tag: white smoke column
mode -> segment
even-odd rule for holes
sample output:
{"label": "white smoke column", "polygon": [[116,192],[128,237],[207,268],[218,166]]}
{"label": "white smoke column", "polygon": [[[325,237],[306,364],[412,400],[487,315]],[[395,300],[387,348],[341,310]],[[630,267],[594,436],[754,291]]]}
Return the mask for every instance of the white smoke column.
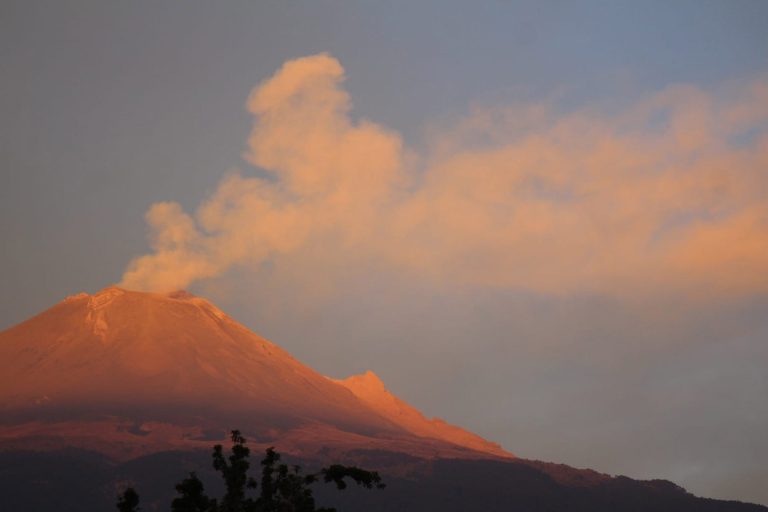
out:
{"label": "white smoke column", "polygon": [[664,291],[738,294],[768,291],[768,81],[763,77],[714,95],[689,86],[672,86],[623,111],[608,113],[595,109],[557,116],[553,105],[525,105],[476,111],[455,126],[439,130],[427,155],[408,153],[397,134],[371,122],[350,120],[350,98],[342,87],[344,70],[332,56],[322,54],[290,61],[252,92],[247,108],[256,116],[245,159],[273,174],[270,180],[230,174],[191,217],[176,203],[157,203],[147,213],[153,252],[132,261],[122,279],[124,287],[160,291],[183,288],[200,279],[216,277],[234,266],[257,270],[267,260],[332,275],[335,262],[386,266],[414,277],[487,286],[517,287],[544,293],[598,292],[620,295]]}
{"label": "white smoke column", "polygon": [[248,107],[257,120],[249,145],[248,160],[274,174],[275,180],[229,176],[222,181],[217,190],[199,209],[193,221],[175,202],[153,205],[147,215],[152,234],[154,253],[133,260],[123,277],[122,285],[134,289],[166,291],[182,288],[199,279],[215,276],[235,264],[257,265],[271,256],[297,251],[309,243],[330,243],[336,250],[364,245],[373,223],[378,221],[391,189],[401,178],[401,142],[398,136],[370,122],[352,123],[348,117],[350,98],[340,87],[344,72],[337,61],[325,53],[288,62],[271,78],[255,89],[248,101]]}

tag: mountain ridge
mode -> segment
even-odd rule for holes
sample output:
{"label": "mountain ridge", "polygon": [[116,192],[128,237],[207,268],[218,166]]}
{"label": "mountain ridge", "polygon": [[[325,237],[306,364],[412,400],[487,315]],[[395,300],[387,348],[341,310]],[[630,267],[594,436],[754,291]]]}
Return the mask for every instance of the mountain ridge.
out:
{"label": "mountain ridge", "polygon": [[[89,426],[104,435],[104,415],[118,419],[116,425],[127,423],[161,425],[166,438],[174,425],[182,436],[193,436],[194,427],[202,425],[202,430],[227,427],[218,418],[230,420],[259,437],[270,431],[276,437],[292,439],[295,447],[323,441],[324,436],[332,445],[343,446],[346,435],[351,448],[360,448],[368,438],[372,447],[407,445],[427,456],[513,456],[499,446],[443,421],[427,420],[416,409],[386,392],[409,413],[405,422],[401,416],[355,392],[356,388],[326,377],[299,362],[284,349],[250,331],[208,301],[184,291],[165,294],[130,291],[113,285],[94,294],[76,293],[30,319],[0,333],[0,408],[5,414],[28,420],[28,430],[42,433],[47,426],[66,438],[65,432],[85,428],[81,418],[97,416]],[[127,444],[125,427],[115,426],[111,435]],[[134,442],[148,444],[151,436],[145,435]],[[104,450],[101,442],[85,447]],[[0,440],[13,438],[7,428]]]}
{"label": "mountain ridge", "polygon": [[[228,431],[235,426],[245,434],[255,454],[273,445],[288,459],[309,467],[333,461],[379,470],[389,487],[374,497],[349,491],[336,501],[348,510],[417,511],[507,510],[548,511],[576,511],[763,512],[768,507],[700,498],[663,479],[642,481],[559,464],[517,458],[497,444],[437,418],[429,418],[393,394],[373,371],[340,379],[328,378],[301,363],[285,350],[242,326],[207,300],[182,291],[165,294],[135,292],[112,286],[93,294],[73,294],[47,310],[0,333],[0,497],[0,509],[48,512],[67,510],[93,512],[107,508],[127,480],[147,490],[147,510],[160,510],[172,499],[173,485],[186,470],[210,474],[209,452],[212,444],[226,444]],[[65,484],[50,476],[51,467],[70,472]],[[63,491],[74,497],[64,507],[58,497]]]}
{"label": "mountain ridge", "polygon": [[[285,350],[239,324],[207,300],[182,291],[165,294],[135,292],[112,286],[93,294],[77,293],[35,316],[0,333],[0,494],[0,509],[46,512],[103,510],[113,503],[115,494],[127,479],[147,491],[147,510],[161,510],[170,500],[174,482],[183,475],[182,468],[211,474],[210,463],[204,463],[212,443],[226,444],[230,428],[241,428],[255,454],[273,445],[290,460],[309,465],[338,461],[380,470],[389,486],[376,496],[348,492],[339,500],[348,510],[417,511],[507,510],[546,511],[693,511],[763,512],[768,508],[757,505],[697,498],[673,483],[661,480],[640,481],[552,463],[517,458],[497,444],[437,418],[430,419],[389,391],[383,381],[372,371],[342,379],[330,379],[299,362]],[[50,477],[52,470],[68,473],[65,485]],[[58,498],[63,491],[73,498],[63,505]],[[179,468],[180,474],[170,474],[167,468]]]}

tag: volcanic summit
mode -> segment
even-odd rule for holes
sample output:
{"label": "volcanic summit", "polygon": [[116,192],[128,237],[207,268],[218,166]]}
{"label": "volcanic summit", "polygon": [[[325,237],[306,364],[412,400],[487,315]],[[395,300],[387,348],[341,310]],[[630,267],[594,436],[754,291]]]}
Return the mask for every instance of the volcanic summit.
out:
{"label": "volcanic summit", "polygon": [[130,291],[113,286],[92,295],[83,293],[71,296],[37,316],[0,333],[0,409],[6,419],[0,427],[0,444],[22,447],[31,435],[53,446],[75,446],[95,450],[123,459],[162,450],[210,445],[210,439],[221,439],[234,424],[254,439],[300,455],[320,450],[380,449],[429,457],[493,458],[512,457],[498,445],[441,420],[425,418],[418,410],[391,394],[373,372],[338,381],[327,378],[296,360],[286,351],[242,326],[208,301],[185,292],[164,294]]}

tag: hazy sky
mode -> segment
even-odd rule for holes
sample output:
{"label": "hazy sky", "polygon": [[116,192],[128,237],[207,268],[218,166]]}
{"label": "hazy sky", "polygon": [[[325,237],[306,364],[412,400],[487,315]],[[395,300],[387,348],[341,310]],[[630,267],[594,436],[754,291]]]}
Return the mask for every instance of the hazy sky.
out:
{"label": "hazy sky", "polygon": [[0,4],[0,270],[0,328],[8,327],[72,294],[120,282],[143,289],[187,288],[211,299],[234,317],[327,375],[342,377],[371,368],[399,395],[425,411],[476,431],[517,454],[641,478],[668,478],[700,495],[768,502],[768,159],[768,4],[763,1],[619,2],[307,2],[99,1],[5,1]]}

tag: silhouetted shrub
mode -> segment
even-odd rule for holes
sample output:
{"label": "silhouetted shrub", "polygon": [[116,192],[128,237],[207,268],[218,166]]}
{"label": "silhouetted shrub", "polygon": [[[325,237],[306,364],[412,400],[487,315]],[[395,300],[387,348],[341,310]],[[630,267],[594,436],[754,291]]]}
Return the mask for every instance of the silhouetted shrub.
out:
{"label": "silhouetted shrub", "polygon": [[124,492],[118,497],[117,508],[119,512],[137,512],[141,509],[138,506],[139,502],[139,498],[138,493],[131,487],[129,487],[124,490]]}
{"label": "silhouetted shrub", "polygon": [[[246,440],[237,429],[231,432],[232,445],[229,457],[225,456],[221,445],[214,446],[212,456],[214,469],[221,474],[225,485],[225,492],[220,501],[207,496],[202,481],[193,473],[176,485],[178,496],[171,503],[171,512],[336,512],[333,508],[316,508],[311,485],[321,480],[325,483],[334,483],[339,491],[347,488],[346,478],[367,489],[386,487],[377,473],[356,467],[336,464],[323,468],[317,473],[303,475],[300,467],[280,463],[280,454],[270,447],[261,461],[261,483],[248,476],[250,451],[246,444]],[[120,512],[138,512],[139,496],[133,488],[128,488],[118,499],[117,506]],[[247,491],[259,489],[258,497],[249,497]]]}

